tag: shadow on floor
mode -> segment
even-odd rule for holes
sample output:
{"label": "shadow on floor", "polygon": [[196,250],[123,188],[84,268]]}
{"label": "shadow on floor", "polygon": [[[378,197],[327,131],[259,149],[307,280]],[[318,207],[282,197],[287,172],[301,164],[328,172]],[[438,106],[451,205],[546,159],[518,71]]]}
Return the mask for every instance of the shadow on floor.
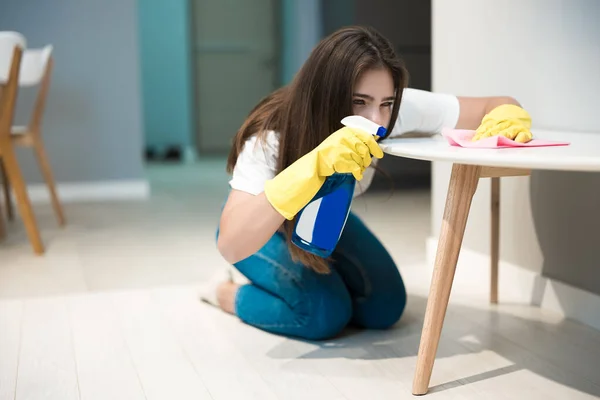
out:
{"label": "shadow on floor", "polygon": [[[430,389],[430,393],[444,391],[523,370],[527,370],[537,375],[582,392],[600,397],[600,386],[597,372],[600,367],[600,333],[588,327],[566,320],[556,323],[539,321],[501,311],[492,311],[451,304],[448,310],[436,360],[457,356],[485,352],[493,352],[511,364],[438,385]],[[400,322],[392,329],[385,331],[366,331],[348,328],[340,338],[325,342],[309,342],[318,348],[298,356],[298,347],[291,341],[283,342],[271,350],[268,355],[273,358],[284,359],[347,359],[378,360],[411,357],[416,357],[420,339],[422,320],[426,305],[426,298],[412,296],[405,314]],[[568,336],[575,331],[577,340]]]}

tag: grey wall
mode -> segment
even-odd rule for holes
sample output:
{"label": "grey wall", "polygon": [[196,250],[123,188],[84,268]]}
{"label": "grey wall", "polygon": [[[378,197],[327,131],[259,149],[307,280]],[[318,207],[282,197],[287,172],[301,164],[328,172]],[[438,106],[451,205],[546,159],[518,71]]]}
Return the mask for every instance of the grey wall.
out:
{"label": "grey wall", "polygon": [[355,24],[373,26],[393,43],[397,52],[405,62],[410,74],[409,87],[427,90],[431,89],[431,0],[398,0],[391,2],[387,0],[328,0],[322,2],[323,29],[325,36],[344,26]]}
{"label": "grey wall", "polygon": [[282,0],[281,4],[282,20],[282,42],[281,65],[282,84],[286,84],[290,82],[309,56],[312,50],[322,37],[322,31],[321,0]]}
{"label": "grey wall", "polygon": [[[57,182],[142,179],[142,135],[140,109],[139,55],[137,36],[137,5],[135,0],[65,0],[49,2],[45,0],[2,0],[0,7],[0,29],[21,31],[27,38],[29,47],[39,47],[49,43],[54,44],[55,68],[44,121],[46,145]],[[18,156],[28,182],[40,181],[40,175],[30,151],[21,151]],[[29,90],[21,94],[17,115],[18,123],[27,122],[34,93]]]}
{"label": "grey wall", "polygon": [[370,25],[377,29],[393,43],[397,52],[403,59],[408,69],[410,76],[409,86],[418,89],[430,90],[431,86],[431,0],[398,0],[391,2],[387,0],[356,0],[356,20],[358,24]]}
{"label": "grey wall", "polygon": [[[332,1],[328,0],[324,2],[324,26],[330,32],[344,25],[353,24],[372,26],[389,39],[405,63],[410,75],[409,86],[416,89],[431,90],[431,0],[397,0],[392,2],[387,0],[358,0],[346,1],[336,0]],[[386,174],[376,173],[371,186],[370,190],[375,191],[379,190],[388,191],[392,188],[399,189],[419,187],[428,187],[430,183],[431,168],[429,162],[395,157],[385,157],[377,164]]]}
{"label": "grey wall", "polygon": [[[600,98],[600,27],[597,23],[600,12],[600,2],[593,0],[507,0],[500,2],[484,2],[477,0],[433,0],[433,90],[471,96],[508,95],[516,97],[531,113],[534,127],[541,128],[600,132],[600,121],[597,117]],[[531,178],[503,178],[501,197],[501,259],[600,295],[600,174],[542,172],[533,172]],[[464,247],[489,255],[489,181],[482,180],[474,199],[464,241]],[[434,237],[438,236],[451,166],[445,163],[434,163],[432,193],[432,229]]]}
{"label": "grey wall", "polygon": [[356,18],[356,6],[357,0],[321,0],[321,9],[323,32],[324,36],[328,35],[340,28],[349,25],[355,24]]}

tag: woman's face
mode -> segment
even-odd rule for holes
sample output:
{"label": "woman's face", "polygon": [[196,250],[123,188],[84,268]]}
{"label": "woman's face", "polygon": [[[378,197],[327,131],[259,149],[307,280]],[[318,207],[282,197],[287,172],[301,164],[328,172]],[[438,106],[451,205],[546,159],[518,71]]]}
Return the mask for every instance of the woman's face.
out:
{"label": "woman's face", "polygon": [[388,70],[384,68],[379,68],[366,71],[358,78],[353,95],[353,113],[364,117],[382,126],[386,127],[390,124],[391,113],[395,96],[394,84],[392,76]]}

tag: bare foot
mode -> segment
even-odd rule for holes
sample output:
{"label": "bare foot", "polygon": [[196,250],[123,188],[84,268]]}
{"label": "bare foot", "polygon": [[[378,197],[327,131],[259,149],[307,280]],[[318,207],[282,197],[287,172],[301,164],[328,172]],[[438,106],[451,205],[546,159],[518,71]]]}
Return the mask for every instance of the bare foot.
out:
{"label": "bare foot", "polygon": [[235,314],[235,298],[240,285],[230,281],[226,281],[218,285],[217,290],[217,301],[221,309],[226,312],[231,314]]}

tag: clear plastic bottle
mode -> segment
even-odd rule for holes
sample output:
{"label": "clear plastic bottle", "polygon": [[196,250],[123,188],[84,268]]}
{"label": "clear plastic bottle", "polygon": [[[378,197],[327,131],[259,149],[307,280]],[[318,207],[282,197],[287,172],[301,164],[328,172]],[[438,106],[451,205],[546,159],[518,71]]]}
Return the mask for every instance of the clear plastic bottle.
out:
{"label": "clear plastic bottle", "polygon": [[[291,240],[298,247],[317,256],[325,258],[331,255],[338,243],[350,212],[355,188],[356,180],[352,174],[335,173],[327,179],[315,197],[298,214],[297,222]],[[342,124],[351,128],[357,128],[376,136],[383,137],[386,132],[385,128],[361,116],[350,116],[341,120]]]}

